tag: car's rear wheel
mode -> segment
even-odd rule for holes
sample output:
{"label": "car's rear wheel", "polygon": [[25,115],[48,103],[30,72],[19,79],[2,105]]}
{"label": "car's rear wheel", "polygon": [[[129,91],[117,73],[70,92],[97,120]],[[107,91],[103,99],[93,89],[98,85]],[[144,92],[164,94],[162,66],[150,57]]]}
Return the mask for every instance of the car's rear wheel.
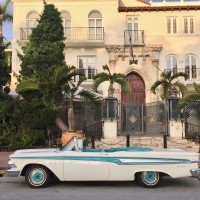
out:
{"label": "car's rear wheel", "polygon": [[48,169],[42,166],[37,165],[33,165],[29,167],[25,174],[25,180],[28,185],[33,188],[40,188],[44,187],[48,184],[50,177],[50,173]]}
{"label": "car's rear wheel", "polygon": [[141,172],[138,174],[137,179],[142,186],[149,188],[153,188],[158,187],[158,186],[160,183],[162,178],[160,173],[159,172],[151,171],[145,171]]}

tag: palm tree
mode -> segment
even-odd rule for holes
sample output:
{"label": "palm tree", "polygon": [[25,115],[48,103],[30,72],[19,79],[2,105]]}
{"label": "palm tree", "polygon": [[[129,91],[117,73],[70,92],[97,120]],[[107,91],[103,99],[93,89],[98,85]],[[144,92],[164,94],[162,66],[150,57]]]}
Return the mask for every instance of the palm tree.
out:
{"label": "palm tree", "polygon": [[11,15],[8,13],[7,12],[8,6],[11,1],[12,0],[7,0],[3,3],[5,4],[0,5],[0,36],[4,35],[3,34],[2,30],[3,22],[6,21],[12,21],[13,18],[12,15]]}
{"label": "palm tree", "polygon": [[[68,127],[62,120],[58,115],[55,120],[55,124],[60,128],[62,132],[75,131],[75,123],[73,105],[74,97],[77,96],[84,97],[84,99],[89,101],[97,105],[98,103],[98,97],[93,93],[89,91],[82,89],[80,91],[80,86],[82,82],[86,80],[85,76],[81,74],[76,71],[74,66],[70,66],[68,67],[64,65],[64,66],[55,69],[53,74],[47,78],[48,77],[40,78],[36,78],[34,77],[24,80],[23,79],[17,87],[17,92],[23,96],[23,93],[30,91],[39,91],[42,95],[42,99],[44,106],[51,109],[56,111],[57,109],[56,105],[56,101],[58,98],[58,92],[59,90],[63,92],[63,91],[68,95],[70,100],[70,104],[68,112]],[[79,80],[76,86],[75,85],[71,83],[72,78],[77,75],[81,76],[80,77]],[[50,129],[51,128],[47,127],[47,133],[49,137],[50,138]],[[49,140],[49,147],[50,145],[50,139]]]}
{"label": "palm tree", "polygon": [[180,72],[173,74],[173,71],[169,71],[165,72],[162,72],[161,75],[161,79],[157,81],[152,85],[151,90],[155,95],[157,87],[161,86],[161,91],[160,96],[162,100],[167,99],[171,94],[172,88],[174,88],[174,87],[180,90],[181,94],[184,96],[187,90],[186,86],[178,81],[179,80],[175,80],[179,77],[184,77],[185,79],[185,80],[189,78],[188,74],[181,72]]}
{"label": "palm tree", "polygon": [[[43,78],[34,77],[27,79],[23,80],[18,84],[17,88],[17,92],[23,96],[24,91],[25,92],[32,91],[39,91],[42,95],[42,100],[44,105],[49,108],[56,110],[56,101],[58,97],[58,91],[62,89],[63,85],[70,81],[74,76],[78,74],[76,71],[74,66],[63,66],[55,69],[53,73],[48,78],[46,77],[42,79]],[[68,131],[68,128],[64,122],[63,122],[59,116],[55,120],[56,125],[63,131]]]}
{"label": "palm tree", "polygon": [[200,101],[200,84],[198,84],[194,83],[193,86],[194,84],[195,93],[190,94],[186,96],[185,96],[179,101],[178,108],[179,112],[181,110],[190,103],[197,101]]}
{"label": "palm tree", "polygon": [[108,97],[113,97],[114,91],[113,83],[118,83],[122,88],[125,92],[126,93],[128,93],[130,90],[130,88],[127,82],[126,81],[126,76],[120,73],[115,73],[111,74],[109,67],[106,65],[105,65],[102,67],[104,71],[108,71],[107,72],[103,72],[96,75],[93,79],[94,80],[93,85],[93,90],[96,91],[101,83],[108,81],[109,82]]}
{"label": "palm tree", "polygon": [[78,83],[76,85],[73,83],[68,82],[63,88],[65,92],[69,99],[68,119],[69,131],[72,132],[76,131],[75,128],[75,124],[74,109],[73,104],[74,106],[74,98],[77,97],[81,98],[79,97],[85,98],[83,99],[92,103],[97,106],[99,104],[99,100],[100,100],[98,96],[94,93],[90,91],[80,87],[80,86],[87,78],[84,76],[80,76],[79,79]]}

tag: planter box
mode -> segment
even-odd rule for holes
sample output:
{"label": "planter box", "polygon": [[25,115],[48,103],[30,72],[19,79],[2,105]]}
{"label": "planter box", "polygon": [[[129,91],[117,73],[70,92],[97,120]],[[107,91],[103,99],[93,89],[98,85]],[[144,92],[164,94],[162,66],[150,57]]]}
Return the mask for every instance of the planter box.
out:
{"label": "planter box", "polygon": [[62,132],[61,143],[62,147],[63,146],[74,136],[78,136],[79,138],[83,138],[84,135],[83,132]]}

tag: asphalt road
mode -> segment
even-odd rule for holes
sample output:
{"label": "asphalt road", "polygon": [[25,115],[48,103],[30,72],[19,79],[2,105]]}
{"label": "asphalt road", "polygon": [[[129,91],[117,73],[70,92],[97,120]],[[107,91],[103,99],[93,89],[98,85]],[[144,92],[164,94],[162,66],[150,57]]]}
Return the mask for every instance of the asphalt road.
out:
{"label": "asphalt road", "polygon": [[50,184],[47,188],[37,189],[32,189],[27,186],[24,181],[23,177],[14,178],[6,177],[2,177],[0,180],[0,200],[147,200],[196,200],[200,199],[200,183],[197,179],[189,178],[174,179],[168,178],[164,178],[162,183],[159,188],[153,189],[148,189],[140,187],[137,183],[133,182],[58,182],[58,181],[50,183]]}

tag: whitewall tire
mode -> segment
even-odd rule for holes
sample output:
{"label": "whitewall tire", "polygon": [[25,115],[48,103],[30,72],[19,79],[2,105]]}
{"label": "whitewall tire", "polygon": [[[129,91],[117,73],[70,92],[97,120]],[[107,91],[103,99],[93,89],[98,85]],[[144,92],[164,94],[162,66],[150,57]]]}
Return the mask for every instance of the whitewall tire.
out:
{"label": "whitewall tire", "polygon": [[149,188],[153,188],[158,187],[160,183],[162,178],[160,173],[159,172],[151,171],[144,171],[139,173],[137,178],[138,178],[139,183],[143,186]]}
{"label": "whitewall tire", "polygon": [[29,167],[25,174],[25,180],[28,185],[33,188],[40,188],[44,187],[48,184],[50,177],[50,175],[49,170],[42,166],[37,165],[33,165]]}

